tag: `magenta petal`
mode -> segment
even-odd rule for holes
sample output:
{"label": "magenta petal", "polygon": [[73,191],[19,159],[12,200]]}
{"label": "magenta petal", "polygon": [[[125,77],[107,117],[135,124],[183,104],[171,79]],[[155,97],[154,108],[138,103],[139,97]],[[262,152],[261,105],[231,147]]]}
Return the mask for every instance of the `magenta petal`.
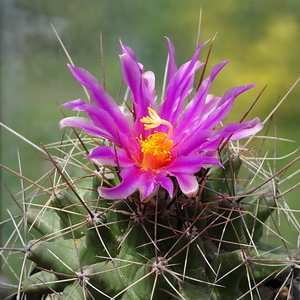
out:
{"label": "magenta petal", "polygon": [[166,37],[168,45],[168,60],[169,58],[168,67],[168,85],[169,85],[171,80],[174,76],[177,70],[177,68],[175,62],[174,53],[175,55],[175,50],[174,46],[170,40]]}
{"label": "magenta petal", "polygon": [[147,170],[142,172],[139,178],[139,185],[138,189],[140,193],[140,198],[142,202],[144,200],[158,191],[159,186],[161,186],[166,189],[170,196],[171,198],[173,194],[173,184],[172,180],[168,177],[166,177],[167,173],[163,171],[158,173],[150,170]]}
{"label": "magenta petal", "polygon": [[99,187],[98,190],[100,197],[102,197],[108,199],[125,199],[132,194],[138,189],[139,185],[139,180],[140,174],[138,168],[134,166],[129,168],[124,168],[120,173],[121,178],[122,176],[122,183],[117,186],[113,188]]}
{"label": "magenta petal", "polygon": [[135,54],[133,50],[129,47],[125,45],[120,41],[121,48],[123,53],[125,53],[131,57],[134,62],[138,65],[140,73],[144,72],[143,71],[143,65],[139,63],[138,62]]}
{"label": "magenta petal", "polygon": [[256,118],[250,121],[243,122],[243,127],[241,128],[236,130],[230,138],[230,140],[236,140],[245,138],[250,136],[258,132],[263,128],[263,123],[258,119],[260,118]]}
{"label": "magenta petal", "polygon": [[81,68],[68,65],[69,68],[73,76],[90,91],[91,97],[91,105],[98,107],[107,112],[115,122],[120,131],[127,135],[131,134],[131,130],[128,123],[126,118],[115,101],[104,89],[97,79],[93,76],[87,71]]}
{"label": "magenta petal", "polygon": [[[168,82],[166,93],[166,98],[161,107],[160,112],[160,116],[164,119],[174,124],[181,113],[183,104],[183,100],[189,95],[193,88],[193,84],[195,72],[199,69],[202,64],[198,61],[198,57],[201,49],[204,45],[203,43],[202,45],[198,47],[191,61],[188,62],[183,65],[173,74],[173,78],[169,77]],[[173,70],[176,67],[172,66]]]}
{"label": "magenta petal", "polygon": [[142,201],[149,196],[155,191],[159,188],[158,187],[155,179],[156,175],[156,174],[150,171],[146,171],[142,173],[139,179],[139,187],[138,189],[140,193],[140,197],[141,201]]}
{"label": "magenta petal", "polygon": [[87,104],[85,103],[87,102],[82,101],[84,100],[78,99],[76,100],[70,101],[63,104],[61,106],[77,111],[82,111],[82,107]]}
{"label": "magenta petal", "polygon": [[84,130],[87,134],[97,135],[110,140],[113,142],[118,143],[111,134],[104,130],[99,127],[95,126],[93,122],[89,119],[82,117],[69,117],[62,119],[59,123],[59,125],[60,129],[67,126],[70,127],[78,128]]}
{"label": "magenta petal", "polygon": [[260,118],[255,118],[255,119],[248,121],[233,123],[228,124],[216,130],[211,131],[211,138],[204,145],[200,147],[202,151],[209,151],[217,148],[217,145],[223,141],[234,140],[242,139],[250,136],[260,131],[263,127],[263,123],[258,119]]}
{"label": "magenta petal", "polygon": [[124,79],[126,83],[129,87],[131,91],[132,96],[134,103],[134,110],[135,116],[138,121],[142,118],[148,115],[148,106],[153,108],[154,100],[155,99],[151,99],[149,92],[142,76],[142,73],[140,69],[139,65],[136,60],[135,60],[130,56],[126,53],[123,53],[120,57],[121,61]]}
{"label": "magenta petal", "polygon": [[158,190],[159,186],[161,186],[166,189],[170,196],[171,198],[173,194],[173,189],[174,189],[172,180],[168,177],[166,177],[167,173],[165,172],[158,172],[160,173],[153,172],[149,170],[150,171],[144,171],[141,175],[139,181],[139,188],[140,196],[142,201],[146,198],[150,196]]}
{"label": "magenta petal", "polygon": [[[96,127],[103,132],[102,136],[117,144],[122,146],[127,149],[129,148],[129,143],[134,143],[136,140],[134,136],[129,132],[126,134],[121,130],[125,128],[120,128],[117,126],[118,122],[116,122],[108,112],[104,110],[99,107],[95,107],[87,103],[86,103],[79,99],[80,100],[71,101],[62,105],[66,107],[74,110],[81,111],[89,115],[93,122],[94,127]],[[131,142],[127,141],[131,136]],[[72,126],[75,127],[77,126]]]}
{"label": "magenta petal", "polygon": [[203,107],[207,104],[208,96],[209,89],[214,79],[217,75],[229,62],[229,60],[220,63],[214,66],[211,71],[210,75],[202,82],[195,96],[194,97],[187,106],[185,110],[184,114],[187,114],[187,118],[190,118],[197,119],[199,115],[203,115]]}
{"label": "magenta petal", "polygon": [[150,103],[150,107],[152,107],[154,106],[154,100],[156,99],[155,82],[155,76],[153,72],[149,71],[146,72],[142,74],[142,79],[145,86],[147,90],[147,92],[150,98],[153,102],[151,105]]}
{"label": "magenta petal", "polygon": [[157,178],[156,180],[158,184],[159,184],[165,189],[166,189],[170,197],[172,198],[173,194],[174,186],[172,181],[168,176],[167,178],[164,174],[160,173]]}
{"label": "magenta petal", "polygon": [[195,197],[199,188],[199,182],[198,184],[196,177],[192,174],[176,173],[172,174],[175,176],[178,182],[180,188],[183,193],[189,197]]}
{"label": "magenta petal", "polygon": [[218,124],[227,116],[231,109],[233,105],[235,99],[242,93],[256,86],[254,85],[248,85],[244,86],[241,86],[235,87],[226,92],[220,100],[218,106],[209,113],[206,119],[201,121],[201,128],[204,130],[209,130],[213,128]]}
{"label": "magenta petal", "polygon": [[109,112],[112,112],[117,110],[118,106],[114,99],[109,96],[100,83],[96,78],[87,71],[81,68],[69,65],[68,66],[73,76],[91,92],[91,104],[96,106],[101,107]]}
{"label": "magenta petal", "polygon": [[134,164],[132,160],[132,159],[129,158],[127,153],[124,149],[117,147],[100,146],[95,148],[91,150],[91,152],[86,158],[90,159],[94,162],[99,165],[106,165],[113,166],[126,167],[130,167]]}
{"label": "magenta petal", "polygon": [[[213,80],[216,76],[229,61],[224,62],[220,63],[213,67],[211,73],[208,78],[205,79],[202,83],[196,94],[186,107],[176,129],[176,136],[183,136],[187,132],[191,132],[191,127],[196,127],[197,130],[200,127],[196,125],[199,124],[199,120],[202,120],[205,115],[205,110],[208,93],[211,84]],[[209,105],[211,108],[211,103]]]}
{"label": "magenta petal", "polygon": [[172,175],[176,172],[177,173],[179,172],[193,174],[199,171],[202,167],[206,167],[214,165],[218,165],[222,166],[222,165],[219,159],[217,158],[212,157],[205,154],[194,154],[196,155],[183,156],[177,157],[174,161],[173,163],[166,167],[166,171]]}
{"label": "magenta petal", "polygon": [[187,155],[199,149],[204,143],[208,141],[209,137],[211,136],[211,132],[209,131],[205,131],[199,130],[199,131],[192,135],[188,134],[176,145],[179,149],[179,155]]}

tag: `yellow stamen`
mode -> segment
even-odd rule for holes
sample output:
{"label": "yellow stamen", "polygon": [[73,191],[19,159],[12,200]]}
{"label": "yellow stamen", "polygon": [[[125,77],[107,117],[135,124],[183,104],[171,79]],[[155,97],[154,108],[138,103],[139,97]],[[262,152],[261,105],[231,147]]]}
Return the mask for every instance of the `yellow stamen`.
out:
{"label": "yellow stamen", "polygon": [[173,133],[173,127],[171,123],[165,120],[160,118],[156,111],[149,107],[148,106],[148,110],[149,116],[145,117],[140,120],[143,123],[150,123],[148,124],[144,124],[144,126],[146,130],[150,129],[155,128],[161,125],[165,125],[168,126],[168,130],[167,139],[165,140],[169,140]]}
{"label": "yellow stamen", "polygon": [[146,140],[140,140],[141,146],[142,157],[141,166],[145,169],[151,168],[152,169],[158,169],[164,166],[166,162],[171,160],[172,156],[171,150],[175,144],[171,138],[173,131],[173,127],[171,123],[165,120],[161,119],[159,115],[152,108],[148,107],[149,116],[145,117],[140,120],[143,123],[149,123],[144,125],[146,130],[156,128],[161,125],[165,125],[168,126],[168,133],[156,132],[148,136]]}
{"label": "yellow stamen", "polygon": [[150,168],[153,169],[158,169],[164,166],[166,162],[171,160],[172,156],[171,155],[171,150],[174,144],[173,140],[166,141],[167,133],[157,132],[156,133],[149,135],[147,139],[143,141],[140,141],[142,147],[141,150],[143,156],[141,164],[144,169]]}

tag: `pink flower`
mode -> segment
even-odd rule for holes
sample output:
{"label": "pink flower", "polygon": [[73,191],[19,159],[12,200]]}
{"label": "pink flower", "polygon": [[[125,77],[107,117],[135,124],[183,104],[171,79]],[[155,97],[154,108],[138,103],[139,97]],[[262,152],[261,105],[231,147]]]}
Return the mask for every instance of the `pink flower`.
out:
{"label": "pink flower", "polygon": [[160,186],[167,190],[172,198],[174,185],[172,178],[176,178],[182,192],[186,195],[192,197],[196,195],[199,185],[194,174],[204,167],[210,167],[214,165],[222,166],[217,154],[217,150],[222,142],[228,139],[235,140],[247,137],[261,130],[262,124],[258,118],[240,123],[232,123],[220,127],[220,122],[225,118],[231,109],[236,97],[254,86],[250,85],[234,87],[228,91],[220,98],[209,94],[209,87],[216,76],[229,61],[222,62],[213,67],[210,74],[202,83],[185,108],[183,102],[192,93],[195,73],[202,65],[198,58],[201,49],[204,45],[199,46],[191,60],[184,64],[178,70],[175,64],[173,44],[167,38],[169,55],[168,74],[165,99],[161,105],[156,102],[155,83],[155,77],[152,71],[143,72],[143,66],[136,59],[134,52],[128,47],[121,43],[122,52],[120,56],[124,79],[130,90],[133,104],[131,115],[116,103],[106,92],[98,80],[85,70],[77,67],[68,66],[74,77],[90,91],[90,105],[80,99],[65,103],[63,106],[76,111],[84,111],[90,118],[78,117],[70,117],[60,120],[60,128],[67,126],[79,128],[90,134],[100,136],[111,142],[113,146],[99,146],[93,149],[87,158],[100,165],[120,166],[121,170],[120,174],[122,181],[118,186],[111,188],[99,187],[100,196],[110,199],[126,198],[138,190],[142,201],[156,193]]}

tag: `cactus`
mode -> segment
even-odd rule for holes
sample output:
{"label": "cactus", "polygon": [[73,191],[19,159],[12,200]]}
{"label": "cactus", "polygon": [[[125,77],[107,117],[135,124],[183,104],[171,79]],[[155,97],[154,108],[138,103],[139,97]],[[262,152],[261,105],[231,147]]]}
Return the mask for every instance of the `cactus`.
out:
{"label": "cactus", "polygon": [[[282,295],[288,290],[288,299],[299,299],[299,257],[296,250],[288,254],[285,248],[268,245],[262,241],[268,220],[274,220],[274,212],[283,210],[290,219],[294,218],[290,209],[282,207],[282,198],[276,186],[279,176],[287,167],[274,174],[264,170],[262,160],[255,157],[247,146],[247,140],[243,147],[238,139],[254,134],[261,128],[259,120],[231,124],[234,130],[229,126],[211,130],[210,138],[215,138],[211,143],[206,135],[202,143],[210,143],[204,151],[203,163],[190,179],[197,181],[197,189],[191,193],[183,189],[175,173],[168,173],[167,178],[172,181],[173,188],[156,179],[155,185],[142,190],[136,189],[125,197],[113,198],[105,195],[125,181],[119,164],[110,157],[111,164],[101,164],[95,153],[97,148],[107,147],[109,138],[95,137],[71,132],[62,144],[55,147],[62,154],[60,158],[51,154],[50,146],[42,148],[54,166],[51,179],[52,187],[43,189],[50,197],[42,205],[34,201],[27,202],[22,222],[15,227],[28,226],[28,233],[31,238],[22,249],[25,259],[33,262],[33,273],[24,275],[14,299],[30,299],[30,295],[57,295],[58,299],[118,299],[122,300],[191,299],[285,299]],[[96,97],[94,87],[101,89],[94,79],[81,70],[70,67],[75,77],[83,82],[90,91],[94,102]],[[150,117],[144,116],[141,122],[153,128],[162,128],[163,122],[155,111],[148,110]],[[196,54],[191,62],[179,71],[185,72],[190,66],[192,70],[184,79],[189,87],[197,67]],[[135,59],[131,49],[123,45],[123,67],[126,71],[127,59]],[[64,106],[94,114],[77,101]],[[63,119],[61,126],[79,127],[76,118]],[[199,90],[205,94],[215,74],[200,84]],[[168,41],[171,64],[174,50],[172,44]],[[121,155],[116,141],[112,148]],[[91,124],[86,124],[85,131],[91,133]],[[149,77],[144,86],[150,90]],[[186,96],[191,92],[181,91]],[[118,134],[124,134],[121,127]],[[6,243],[5,250],[11,250]],[[294,164],[298,157],[288,165]],[[90,82],[83,80],[84,75]],[[171,65],[168,72],[173,72]],[[43,187],[36,185],[37,190]],[[285,245],[284,237],[280,237]],[[132,98],[136,96],[133,90]]]}

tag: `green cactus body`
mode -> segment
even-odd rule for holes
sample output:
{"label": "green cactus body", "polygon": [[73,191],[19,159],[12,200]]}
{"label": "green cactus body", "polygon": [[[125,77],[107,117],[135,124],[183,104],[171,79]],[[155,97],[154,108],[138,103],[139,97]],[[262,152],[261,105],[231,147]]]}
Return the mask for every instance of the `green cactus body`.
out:
{"label": "green cactus body", "polygon": [[[262,189],[254,195],[247,195],[241,186],[236,182],[232,185],[232,169],[236,178],[242,162],[236,157],[234,161],[226,163],[224,171],[220,168],[214,171],[214,175],[207,177],[200,199],[189,199],[182,196],[180,201],[172,201],[168,198],[157,199],[160,194],[145,204],[139,202],[134,196],[130,199],[112,201],[96,198],[95,189],[100,180],[98,176],[84,178],[84,186],[90,185],[91,192],[80,194],[92,215],[86,209],[77,198],[63,191],[56,193],[52,198],[51,207],[43,212],[33,208],[27,211],[27,221],[44,236],[44,240],[30,241],[28,249],[27,258],[35,262],[40,270],[24,280],[22,287],[25,294],[47,294],[56,291],[64,299],[119,299],[123,300],[200,299],[230,300],[244,294],[246,300],[249,287],[246,274],[250,274],[255,282],[263,282],[278,275],[287,276],[290,270],[284,251],[269,247],[260,242],[264,223],[276,206],[276,200],[267,189]],[[217,180],[217,174],[226,174],[226,180]],[[274,266],[274,261],[283,261]]]}

